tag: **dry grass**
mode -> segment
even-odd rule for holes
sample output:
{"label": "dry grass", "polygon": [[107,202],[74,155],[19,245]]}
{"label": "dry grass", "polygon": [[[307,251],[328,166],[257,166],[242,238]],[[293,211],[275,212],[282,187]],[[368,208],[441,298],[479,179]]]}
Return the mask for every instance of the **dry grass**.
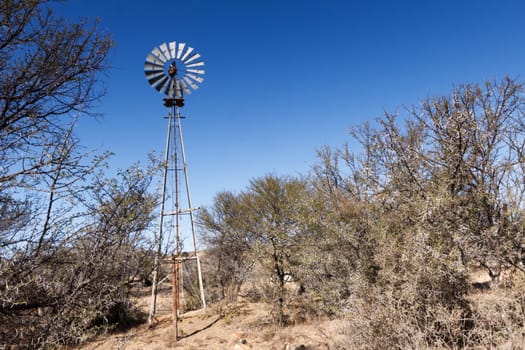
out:
{"label": "dry grass", "polygon": [[[473,327],[466,332],[464,326],[465,316],[460,310],[437,305],[427,309],[428,316],[434,320],[430,325],[439,325],[441,334],[448,334],[462,339],[462,343],[448,344],[440,338],[432,343],[432,335],[436,328],[430,329],[421,322],[421,315],[416,315],[418,308],[401,304],[392,294],[379,295],[374,304],[358,298],[351,301],[352,307],[343,318],[337,320],[319,319],[308,319],[295,322],[295,325],[283,328],[278,327],[271,321],[272,306],[265,303],[253,303],[241,300],[234,304],[210,306],[205,315],[193,312],[184,316],[179,324],[179,339],[176,341],[170,314],[170,289],[161,289],[159,296],[159,313],[155,325],[149,329],[146,323],[125,332],[105,335],[77,349],[82,350],[136,349],[157,350],[169,348],[192,349],[252,349],[256,350],[309,349],[460,349],[489,349],[510,350],[525,349],[525,276],[520,272],[509,274],[505,283],[486,289],[472,289],[467,298],[472,312],[469,320],[473,322]],[[135,303],[146,311],[149,304],[149,294],[146,289],[135,298]]]}
{"label": "dry grass", "polygon": [[[276,350],[300,348],[305,349],[333,349],[332,344],[335,336],[342,333],[343,320],[322,320],[280,329],[271,320],[271,305],[264,303],[252,303],[240,300],[234,305],[213,306],[208,308],[205,315],[193,312],[183,316],[179,324],[179,340],[175,340],[174,331],[171,318],[170,301],[170,289],[161,289],[159,296],[159,314],[153,327],[149,328],[146,323],[122,333],[106,334],[75,349],[82,350],[104,350],[121,349],[132,350],[136,349],[157,350],[169,348],[192,349],[231,349]],[[134,299],[135,303],[146,311],[149,304],[149,296],[146,290]]]}

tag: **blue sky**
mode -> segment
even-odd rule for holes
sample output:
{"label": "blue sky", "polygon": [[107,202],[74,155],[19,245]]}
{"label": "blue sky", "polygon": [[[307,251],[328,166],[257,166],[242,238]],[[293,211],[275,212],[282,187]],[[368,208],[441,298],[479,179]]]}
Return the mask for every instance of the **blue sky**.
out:
{"label": "blue sky", "polygon": [[100,121],[82,120],[78,133],[84,145],[116,153],[110,161],[111,169],[124,168],[139,160],[144,160],[151,149],[161,153],[164,148],[167,112],[162,103],[163,96],[148,85],[143,72],[144,60],[149,51],[163,42],[177,41],[189,44],[199,52],[206,64],[205,80],[198,91],[186,96],[183,126],[193,203],[197,206],[210,205],[216,193],[225,190],[240,191],[248,185],[250,179],[268,174],[293,175],[305,174],[316,161],[316,150],[325,145],[337,147],[349,140],[346,129],[382,115],[383,111],[402,111],[402,106],[416,104],[421,98],[449,93],[454,85],[502,78],[506,75],[516,78],[523,77],[525,46],[525,2],[517,0],[420,1],[305,1],[211,0],[179,1],[70,0],[55,6],[59,13],[72,19],[87,17],[101,19],[100,28],[112,33],[116,45],[110,55],[111,68],[106,77],[107,93],[97,110],[105,115]]}

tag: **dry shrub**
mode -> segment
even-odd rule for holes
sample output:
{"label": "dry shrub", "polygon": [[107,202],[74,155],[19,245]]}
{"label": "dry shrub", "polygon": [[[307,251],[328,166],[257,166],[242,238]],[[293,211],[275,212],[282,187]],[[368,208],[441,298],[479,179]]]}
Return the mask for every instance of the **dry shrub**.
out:
{"label": "dry shrub", "polygon": [[[366,294],[354,295],[351,302],[353,306],[346,316],[347,324],[344,330],[345,340],[337,345],[344,349],[436,349],[525,349],[525,280],[521,272],[519,278],[514,275],[509,287],[497,287],[481,292],[470,288],[464,295],[456,292],[469,286],[463,284],[463,273],[448,274],[448,278],[444,279],[447,274],[443,269],[435,271],[433,275],[415,276],[404,281],[392,275],[389,279],[391,284],[382,287],[370,285]],[[447,294],[453,291],[457,293]]]}
{"label": "dry shrub", "polygon": [[414,349],[437,348],[443,347],[460,348],[464,345],[465,334],[469,333],[468,324],[465,323],[465,313],[469,310],[459,305],[455,306],[417,302],[417,292],[408,288],[406,290],[390,291],[385,293],[378,290],[370,290],[367,298],[355,298],[354,306],[347,316],[348,323],[345,331],[346,339],[341,346],[346,349]]}
{"label": "dry shrub", "polygon": [[475,327],[472,333],[472,341],[477,343],[481,346],[488,348],[505,345],[507,349],[521,349],[525,348],[525,277],[521,271],[514,271],[507,282],[505,287],[498,287],[482,292],[475,292],[469,297],[473,310],[473,319],[475,323]]}
{"label": "dry shrub", "polygon": [[321,319],[324,314],[320,310],[320,303],[313,301],[308,298],[299,295],[294,297],[293,297],[287,305],[285,312],[288,317],[288,323],[292,325],[296,325],[308,323]]}
{"label": "dry shrub", "polygon": [[380,268],[374,281],[370,281],[365,275],[355,283],[355,292],[349,300],[350,308],[347,315],[348,324],[344,332],[347,337],[341,347],[347,349],[415,349],[438,348],[463,348],[469,338],[472,326],[470,306],[466,298],[469,288],[468,279],[461,266],[452,260],[443,259],[443,255],[426,243],[426,235],[419,233],[404,236],[400,235],[393,239],[379,241],[375,259]]}
{"label": "dry shrub", "polygon": [[417,348],[423,344],[423,336],[418,330],[414,330],[412,326],[414,322],[408,310],[401,307],[396,307],[392,300],[384,300],[384,302],[374,305],[364,300],[356,299],[354,307],[347,317],[347,325],[344,329],[345,339],[338,344],[339,348],[346,349],[396,349]]}

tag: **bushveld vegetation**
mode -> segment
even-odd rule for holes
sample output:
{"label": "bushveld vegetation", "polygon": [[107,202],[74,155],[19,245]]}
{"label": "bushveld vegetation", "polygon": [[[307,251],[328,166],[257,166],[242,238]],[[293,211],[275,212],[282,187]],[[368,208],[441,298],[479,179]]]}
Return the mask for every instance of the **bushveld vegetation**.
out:
{"label": "bushveld vegetation", "polygon": [[[525,343],[524,214],[525,127],[523,84],[507,77],[500,81],[457,86],[448,96],[431,97],[397,115],[389,114],[351,130],[351,143],[336,149],[322,148],[312,171],[301,178],[269,175],[253,179],[245,191],[218,193],[212,205],[199,213],[198,222],[206,245],[203,260],[207,298],[211,303],[234,303],[240,297],[272,303],[274,322],[281,326],[326,317],[347,319],[346,336],[338,348],[359,349],[488,348],[505,344],[519,348]],[[94,154],[83,150],[74,134],[76,118],[89,116],[90,107],[104,94],[97,76],[106,69],[106,55],[113,42],[89,23],[71,24],[43,8],[46,0],[6,0],[0,6],[0,347],[51,348],[66,344],[78,344],[103,329],[128,322],[135,317],[129,296],[131,283],[149,278],[153,251],[144,233],[151,224],[157,197],[149,187],[158,166],[154,159],[146,169],[134,166],[109,179],[103,175],[108,154]],[[484,291],[475,288],[470,277],[473,271],[485,271],[490,278]]]}
{"label": "bushveld vegetation", "polygon": [[144,268],[143,232],[150,222],[156,199],[148,193],[153,167],[144,170],[137,166],[120,172],[114,180],[103,175],[108,154],[94,154],[83,149],[74,133],[76,119],[90,115],[90,107],[104,94],[97,76],[106,69],[106,55],[112,44],[110,38],[87,23],[72,24],[45,9],[43,0],[8,0],[0,2],[0,343],[0,347],[43,348],[79,343],[101,328],[129,319],[132,313],[129,303],[127,286]]}
{"label": "bushveld vegetation", "polygon": [[[386,114],[374,122],[354,128],[351,132],[352,140],[360,145],[358,153],[346,145],[338,149],[325,148],[319,151],[319,161],[310,174],[301,179],[269,175],[255,180],[241,193],[226,192],[218,194],[212,207],[204,211],[200,217],[208,246],[208,259],[213,259],[214,271],[208,271],[208,286],[213,287],[215,300],[226,298],[233,300],[249,279],[257,278],[262,288],[256,291],[245,288],[245,294],[273,302],[277,322],[282,325],[293,322],[299,308],[303,315],[348,318],[348,337],[342,348],[364,349],[405,348],[450,348],[487,347],[504,344],[524,344],[525,303],[522,277],[524,252],[525,136],[523,85],[506,77],[500,81],[458,86],[449,96],[427,98],[419,105],[406,109],[403,115]],[[489,302],[474,290],[469,275],[475,270],[484,270],[492,280],[485,285],[500,293]]]}

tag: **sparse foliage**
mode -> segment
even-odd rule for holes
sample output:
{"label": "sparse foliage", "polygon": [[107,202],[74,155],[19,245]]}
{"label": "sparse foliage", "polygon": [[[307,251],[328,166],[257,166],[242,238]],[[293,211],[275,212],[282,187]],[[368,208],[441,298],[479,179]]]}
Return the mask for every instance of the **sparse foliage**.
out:
{"label": "sparse foliage", "polygon": [[[75,225],[60,225],[54,221],[55,216],[51,215],[52,223],[49,227],[50,233],[60,229],[61,235],[53,234],[53,241],[44,239],[33,247],[26,246],[24,251],[20,250],[2,262],[2,287],[0,315],[2,336],[13,344],[40,346],[46,346],[80,342],[96,332],[99,328],[117,324],[124,325],[130,319],[129,284],[142,270],[139,252],[146,247],[143,234],[153,220],[151,215],[156,202],[148,190],[152,176],[134,167],[121,173],[118,179],[105,180],[97,176],[89,194],[85,188],[83,194],[90,198],[85,212],[74,221]],[[58,222],[73,220],[70,212]],[[82,208],[77,205],[76,210]]]}
{"label": "sparse foliage", "polygon": [[305,228],[303,225],[306,208],[306,201],[307,187],[305,182],[297,179],[280,178],[275,176],[267,176],[252,181],[248,190],[245,194],[248,211],[247,222],[250,235],[253,239],[252,248],[253,252],[263,267],[271,286],[269,290],[272,302],[276,307],[276,320],[278,324],[283,325],[287,323],[285,308],[289,301],[286,285],[293,280],[292,265],[297,255],[301,254],[300,240]]}
{"label": "sparse foliage", "polygon": [[204,259],[206,263],[207,289],[212,301],[225,299],[230,302],[234,302],[255,261],[251,255],[251,243],[246,226],[247,208],[243,203],[243,195],[236,195],[230,192],[223,192],[216,195],[212,209],[205,208],[198,214],[198,223],[205,231],[204,239],[208,247]]}
{"label": "sparse foliage", "polygon": [[[206,212],[204,226],[215,239],[209,241],[211,252],[222,251],[222,264],[237,253],[236,264],[244,266],[256,255],[259,267],[274,283],[275,303],[280,321],[284,320],[288,297],[284,282],[289,277],[300,286],[295,297],[311,314],[348,317],[348,338],[340,347],[357,349],[410,348],[467,348],[479,346],[493,346],[523,341],[523,314],[521,309],[523,284],[514,284],[511,290],[503,285],[491,293],[504,296],[503,300],[477,299],[469,275],[473,268],[486,270],[496,288],[502,275],[509,271],[523,270],[525,242],[523,214],[525,189],[523,179],[525,160],[524,88],[522,83],[506,78],[501,81],[459,86],[448,96],[424,99],[420,105],[405,109],[405,115],[386,114],[372,126],[368,124],[352,129],[351,136],[362,149],[354,153],[348,144],[337,150],[325,148],[319,152],[319,163],[314,167],[310,183],[273,177],[255,179],[247,190],[236,196],[229,194],[216,200],[213,214]],[[502,320],[490,320],[495,309],[504,314]],[[232,231],[238,239],[236,245],[225,239]]]}
{"label": "sparse foliage", "polygon": [[259,286],[268,286],[266,295],[275,307],[276,322],[286,324],[285,308],[289,300],[286,286],[293,277],[293,261],[301,251],[300,241],[304,228],[302,219],[307,209],[306,205],[307,185],[305,181],[278,177],[270,175],[252,181],[248,189],[240,194],[222,193],[215,198],[213,212],[206,210],[200,215],[200,224],[206,231],[206,240],[209,246],[207,259],[214,259],[217,270],[208,271],[207,274],[215,274],[214,280],[220,285],[222,295],[226,295],[226,288],[234,288],[228,294],[230,298],[236,298],[242,285],[256,266],[260,267]]}
{"label": "sparse foliage", "polygon": [[[329,206],[328,212],[337,217],[328,227],[346,227],[337,235],[326,235],[327,242],[348,242],[350,249],[352,292],[347,304],[351,310],[350,327],[358,329],[363,338],[350,336],[348,346],[354,348],[417,348],[464,347],[477,344],[483,323],[477,314],[478,306],[469,299],[468,270],[474,266],[485,267],[495,282],[503,270],[523,266],[523,183],[523,151],[525,131],[523,127],[523,85],[507,78],[499,82],[487,82],[484,86],[466,85],[456,88],[451,96],[425,99],[420,106],[407,109],[408,116],[402,118],[388,113],[377,121],[377,128],[372,129],[367,125],[353,130],[353,135],[361,143],[364,155],[357,157],[345,149],[334,152],[325,149],[316,172],[316,181],[319,192]],[[332,260],[332,270],[341,271],[339,258]]]}
{"label": "sparse foliage", "polygon": [[47,8],[45,0],[7,0],[0,3],[0,211],[2,215],[0,226],[0,347],[48,348],[81,342],[102,327],[125,321],[129,309],[126,286],[139,269],[134,253],[139,247],[143,250],[142,235],[150,221],[155,202],[148,192],[152,174],[135,167],[120,174],[117,180],[108,180],[100,173],[109,154],[95,155],[82,149],[74,133],[77,118],[90,114],[91,108],[104,92],[97,78],[106,68],[106,55],[112,44],[109,37],[87,22],[73,23],[56,16]]}

